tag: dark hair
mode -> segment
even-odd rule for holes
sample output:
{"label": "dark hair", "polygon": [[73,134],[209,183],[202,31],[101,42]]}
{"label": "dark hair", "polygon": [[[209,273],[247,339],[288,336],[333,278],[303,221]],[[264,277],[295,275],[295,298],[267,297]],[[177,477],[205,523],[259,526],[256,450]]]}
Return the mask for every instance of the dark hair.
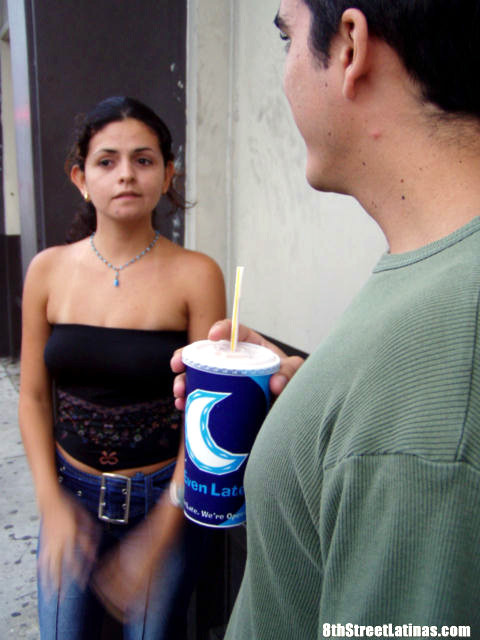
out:
{"label": "dark hair", "polygon": [[[105,98],[86,114],[81,114],[76,118],[75,139],[65,162],[65,170],[69,176],[73,166],[77,165],[83,172],[91,138],[108,124],[130,118],[138,120],[150,128],[157,136],[165,165],[175,159],[172,150],[172,140],[170,132],[166,125],[156,113],[144,104],[132,98],[123,96]],[[67,234],[67,242],[74,242],[90,235],[96,228],[96,213],[95,208],[91,202],[84,202],[81,209],[77,213]],[[180,209],[185,209],[187,205],[184,198],[175,188],[172,181],[166,195],[170,201],[172,213]]]}
{"label": "dark hair", "polygon": [[367,20],[370,32],[383,40],[396,51],[412,78],[419,83],[424,98],[448,113],[480,117],[480,90],[476,81],[480,60],[478,41],[480,30],[480,0],[303,0],[312,12],[312,22],[310,38],[312,49],[322,63],[328,66],[330,46],[333,36],[337,33],[342,13],[349,8],[356,8],[362,11]]}

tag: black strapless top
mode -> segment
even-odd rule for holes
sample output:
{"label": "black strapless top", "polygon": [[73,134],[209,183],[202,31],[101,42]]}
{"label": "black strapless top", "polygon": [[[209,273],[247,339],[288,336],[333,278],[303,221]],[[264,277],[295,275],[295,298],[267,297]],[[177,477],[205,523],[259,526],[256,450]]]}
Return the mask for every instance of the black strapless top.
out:
{"label": "black strapless top", "polygon": [[187,333],[183,331],[162,331],[110,328],[73,324],[56,324],[53,328],[45,349],[44,359],[56,387],[56,406],[55,437],[59,444],[76,459],[101,471],[138,467],[161,462],[177,455],[180,437],[181,415],[175,408],[172,392],[173,375],[169,363],[174,350],[187,344]]}

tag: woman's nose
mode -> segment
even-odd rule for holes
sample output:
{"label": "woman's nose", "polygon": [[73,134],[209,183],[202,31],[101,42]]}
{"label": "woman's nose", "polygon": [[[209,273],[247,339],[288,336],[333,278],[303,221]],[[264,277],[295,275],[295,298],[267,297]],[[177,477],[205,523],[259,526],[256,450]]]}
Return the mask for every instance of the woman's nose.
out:
{"label": "woman's nose", "polygon": [[119,178],[121,182],[129,182],[133,180],[135,176],[131,162],[125,160],[120,163],[120,167]]}

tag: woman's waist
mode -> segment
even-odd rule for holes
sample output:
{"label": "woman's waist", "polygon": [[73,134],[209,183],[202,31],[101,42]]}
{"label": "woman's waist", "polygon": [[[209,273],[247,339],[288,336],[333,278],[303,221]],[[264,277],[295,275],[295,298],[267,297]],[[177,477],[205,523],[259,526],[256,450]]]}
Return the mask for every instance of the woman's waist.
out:
{"label": "woman's waist", "polygon": [[56,444],[57,451],[69,464],[80,472],[97,476],[101,476],[107,473],[115,474],[121,476],[132,477],[138,474],[143,474],[144,476],[156,473],[168,467],[175,462],[176,457],[174,457],[151,464],[138,466],[138,467],[114,469],[113,471],[107,470],[101,470],[91,466],[77,459],[66,451],[57,441]]}
{"label": "woman's waist", "polygon": [[[148,473],[137,470],[133,475],[109,472],[98,474],[95,469],[86,470],[80,469],[73,458],[57,447],[57,459],[58,479],[62,486],[84,505],[91,513],[106,523],[118,525],[134,524],[139,518],[143,519],[148,512],[152,508],[169,485],[174,468],[174,461],[167,462],[158,470]],[[129,473],[135,470],[129,469]]]}

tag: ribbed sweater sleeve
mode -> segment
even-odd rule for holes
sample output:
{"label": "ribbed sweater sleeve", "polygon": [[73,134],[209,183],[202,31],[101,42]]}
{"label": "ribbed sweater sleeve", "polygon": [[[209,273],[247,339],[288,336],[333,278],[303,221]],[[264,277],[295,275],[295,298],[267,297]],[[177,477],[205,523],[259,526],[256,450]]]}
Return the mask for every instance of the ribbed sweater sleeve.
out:
{"label": "ribbed sweater sleeve", "polygon": [[420,626],[470,625],[477,635],[480,631],[480,596],[479,591],[480,559],[480,525],[479,512],[480,474],[469,464],[462,462],[445,463],[431,462],[413,455],[378,455],[351,458],[325,473],[320,521],[324,575],[318,611],[318,637],[322,638],[323,624],[339,622],[373,626],[391,623],[398,626],[411,623]]}

